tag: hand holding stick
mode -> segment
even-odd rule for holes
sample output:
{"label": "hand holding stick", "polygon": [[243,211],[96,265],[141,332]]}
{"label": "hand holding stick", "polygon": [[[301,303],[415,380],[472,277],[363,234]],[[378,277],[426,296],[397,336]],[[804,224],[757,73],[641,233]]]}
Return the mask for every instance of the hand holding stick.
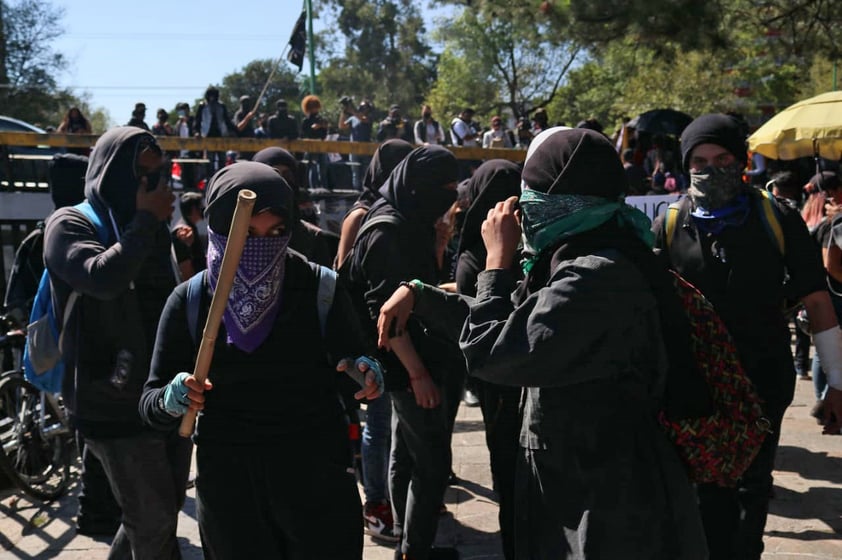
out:
{"label": "hand holding stick", "polygon": [[[245,189],[239,192],[236,206],[223,256],[219,275],[204,329],[194,369],[193,376],[202,387],[207,377],[213,354],[220,323],[226,307],[239,263],[245,244],[253,208],[256,201],[256,195],[253,191]],[[189,409],[182,418],[179,434],[184,437],[190,437],[194,430],[197,414],[196,410]]]}

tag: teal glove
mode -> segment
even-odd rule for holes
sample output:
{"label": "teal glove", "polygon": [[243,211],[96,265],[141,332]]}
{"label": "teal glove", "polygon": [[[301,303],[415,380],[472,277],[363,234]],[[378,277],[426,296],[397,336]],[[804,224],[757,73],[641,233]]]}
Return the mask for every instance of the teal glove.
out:
{"label": "teal glove", "polygon": [[166,387],[162,398],[159,404],[164,411],[174,417],[179,417],[183,415],[188,411],[189,401],[187,397],[189,390],[185,383],[186,378],[192,374],[185,372],[180,372],[174,377]]}
{"label": "teal glove", "polygon": [[359,368],[360,363],[365,364],[367,370],[369,370],[373,372],[375,376],[375,382],[378,388],[379,392],[383,393],[384,387],[383,368],[381,364],[376,360],[367,356],[359,356],[354,362],[354,367],[348,371],[349,375],[362,387],[366,387],[365,383],[366,373],[365,371],[361,372]]}

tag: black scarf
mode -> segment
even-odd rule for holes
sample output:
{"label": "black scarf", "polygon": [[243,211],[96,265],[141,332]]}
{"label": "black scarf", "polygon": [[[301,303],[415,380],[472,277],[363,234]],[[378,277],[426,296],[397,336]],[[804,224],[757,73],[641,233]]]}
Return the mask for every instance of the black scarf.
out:
{"label": "black scarf", "polygon": [[380,198],[379,189],[386,181],[394,169],[413,149],[412,144],[400,139],[392,139],[381,144],[373,155],[362,181],[363,190],[353,207],[361,207],[370,208],[373,203]]}
{"label": "black scarf", "polygon": [[437,219],[441,217],[456,200],[457,194],[456,189],[450,190],[443,187],[457,181],[457,162],[455,156],[448,150],[439,146],[424,146],[415,149],[399,163],[379,192],[386,201],[403,215],[410,226],[419,229],[432,229]]}

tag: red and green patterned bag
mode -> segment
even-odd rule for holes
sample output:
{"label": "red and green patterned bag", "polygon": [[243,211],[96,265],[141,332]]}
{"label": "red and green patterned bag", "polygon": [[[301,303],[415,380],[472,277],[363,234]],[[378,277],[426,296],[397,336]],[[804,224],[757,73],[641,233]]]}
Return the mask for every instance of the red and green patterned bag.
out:
{"label": "red and green patterned bag", "polygon": [[711,416],[672,421],[662,412],[659,416],[659,421],[676,447],[692,481],[702,483],[712,482],[724,486],[734,486],[756,456],[769,430],[769,422],[763,415],[761,400],[743,369],[733,341],[724,324],[708,300],[692,285],[675,273],[674,284],[690,323],[691,331],[691,353],[710,390],[714,411]]}

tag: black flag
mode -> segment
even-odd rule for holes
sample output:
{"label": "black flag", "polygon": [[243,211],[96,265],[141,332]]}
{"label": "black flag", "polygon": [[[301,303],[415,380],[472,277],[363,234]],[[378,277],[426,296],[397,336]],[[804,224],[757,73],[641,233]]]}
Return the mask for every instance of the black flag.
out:
{"label": "black flag", "polygon": [[305,24],[306,22],[306,12],[303,10],[295,25],[289,40],[288,44],[290,48],[289,52],[287,56],[288,61],[297,66],[299,73],[302,69],[306,48],[307,37]]}

